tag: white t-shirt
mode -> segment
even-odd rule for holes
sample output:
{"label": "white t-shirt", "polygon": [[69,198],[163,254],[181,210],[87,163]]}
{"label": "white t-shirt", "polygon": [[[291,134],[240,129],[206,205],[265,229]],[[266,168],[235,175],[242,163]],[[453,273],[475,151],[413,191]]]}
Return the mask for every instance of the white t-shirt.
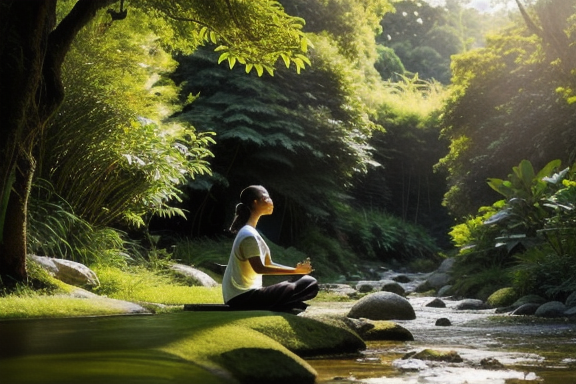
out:
{"label": "white t-shirt", "polygon": [[248,259],[252,257],[259,256],[264,264],[266,255],[270,252],[269,248],[255,228],[245,224],[239,231],[233,244],[229,260],[223,277],[222,286],[222,290],[225,303],[235,297],[252,289],[257,289],[262,287],[262,275],[255,272],[252,268]]}

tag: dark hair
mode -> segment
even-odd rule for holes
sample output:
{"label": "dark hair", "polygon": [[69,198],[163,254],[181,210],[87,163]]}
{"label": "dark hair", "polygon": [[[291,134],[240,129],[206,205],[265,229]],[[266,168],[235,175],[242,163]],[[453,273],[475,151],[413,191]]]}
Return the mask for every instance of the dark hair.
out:
{"label": "dark hair", "polygon": [[231,233],[237,233],[247,222],[250,217],[252,205],[254,201],[259,199],[262,195],[265,188],[259,185],[252,185],[241,191],[240,197],[240,203],[236,205],[235,212],[235,216],[229,229]]}

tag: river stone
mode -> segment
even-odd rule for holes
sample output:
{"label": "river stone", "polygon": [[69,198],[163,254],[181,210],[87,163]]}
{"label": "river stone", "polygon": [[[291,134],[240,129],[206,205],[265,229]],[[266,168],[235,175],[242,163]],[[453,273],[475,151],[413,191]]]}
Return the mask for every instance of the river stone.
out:
{"label": "river stone", "polygon": [[80,263],[69,260],[53,258],[44,256],[31,255],[29,260],[32,260],[38,264],[56,278],[68,284],[79,287],[87,288],[98,287],[100,283],[96,273],[86,266]]}
{"label": "river stone", "polygon": [[382,284],[380,290],[382,291],[395,293],[399,295],[404,296],[405,292],[404,288],[398,283],[396,281],[390,280],[382,280],[380,283]]}
{"label": "river stone", "polygon": [[440,318],[436,320],[435,325],[438,326],[450,326],[452,325],[450,320],[447,318]]}
{"label": "river stone", "polygon": [[407,283],[411,282],[411,280],[408,276],[400,274],[392,277],[392,280],[395,281],[399,283]]}
{"label": "river stone", "polygon": [[553,301],[542,304],[536,311],[534,316],[550,318],[562,317],[567,309],[563,302],[556,301]]}
{"label": "river stone", "polygon": [[356,290],[361,293],[365,293],[372,292],[375,288],[375,282],[361,281],[359,282],[358,282],[356,286]]}
{"label": "river stone", "polygon": [[367,341],[380,341],[384,340],[389,341],[413,341],[414,338],[411,332],[405,328],[393,322],[389,321],[369,321],[374,326],[362,334],[361,335],[362,338]]}
{"label": "river stone", "polygon": [[576,291],[573,291],[568,297],[565,302],[566,307],[569,308],[576,307]]}
{"label": "river stone", "polygon": [[437,295],[439,297],[443,297],[447,296],[451,294],[451,291],[452,285],[445,285],[438,290]]}
{"label": "river stone", "polygon": [[528,303],[543,304],[547,301],[546,300],[540,296],[533,294],[529,295],[527,295],[522,297],[516,301],[511,305],[514,307],[519,307],[524,304]]}
{"label": "river stone", "polygon": [[173,264],[170,268],[178,274],[187,278],[193,281],[197,285],[205,287],[215,287],[219,285],[214,279],[204,272],[190,266],[181,264]]}
{"label": "river stone", "polygon": [[480,361],[480,365],[485,369],[489,369],[493,370],[504,369],[505,367],[501,362],[494,358],[489,357],[491,358],[485,358]]}
{"label": "river stone", "polygon": [[441,299],[437,298],[434,299],[425,305],[426,307],[441,308],[445,308],[446,306],[446,304]]}
{"label": "river stone", "polygon": [[372,320],[411,320],[416,318],[414,310],[411,304],[403,297],[397,294],[390,292],[381,292],[372,293],[357,301],[353,306],[348,314],[348,317],[355,318],[366,318]]}
{"label": "river stone", "polygon": [[530,316],[535,314],[537,309],[539,308],[541,304],[531,303],[526,303],[517,308],[513,311],[512,310],[511,315],[519,315]]}
{"label": "river stone", "polygon": [[478,310],[487,309],[487,307],[483,301],[478,299],[465,299],[456,305],[455,309],[460,310]]}
{"label": "river stone", "polygon": [[423,350],[419,352],[412,351],[406,354],[402,359],[417,359],[429,361],[439,361],[456,363],[463,362],[462,358],[457,352],[452,350],[448,351],[428,349]]}

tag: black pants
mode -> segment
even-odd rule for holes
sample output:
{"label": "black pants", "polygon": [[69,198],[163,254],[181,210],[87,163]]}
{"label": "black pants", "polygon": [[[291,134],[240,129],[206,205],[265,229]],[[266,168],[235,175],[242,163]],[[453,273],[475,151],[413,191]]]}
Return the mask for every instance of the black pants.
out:
{"label": "black pants", "polygon": [[308,306],[302,302],[314,298],[317,294],[319,289],[318,284],[316,279],[308,275],[305,275],[293,281],[284,281],[273,285],[252,290],[237,296],[229,300],[226,304],[237,309],[255,310],[256,309],[279,311],[288,310],[293,308],[304,309]]}

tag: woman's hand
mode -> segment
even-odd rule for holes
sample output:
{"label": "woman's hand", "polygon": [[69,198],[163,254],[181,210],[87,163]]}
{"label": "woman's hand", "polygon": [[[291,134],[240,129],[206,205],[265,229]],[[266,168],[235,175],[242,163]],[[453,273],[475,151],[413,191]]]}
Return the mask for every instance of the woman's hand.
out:
{"label": "woman's hand", "polygon": [[311,265],[310,258],[307,258],[307,259],[297,264],[297,265],[295,269],[296,274],[307,274],[312,273],[313,269]]}

